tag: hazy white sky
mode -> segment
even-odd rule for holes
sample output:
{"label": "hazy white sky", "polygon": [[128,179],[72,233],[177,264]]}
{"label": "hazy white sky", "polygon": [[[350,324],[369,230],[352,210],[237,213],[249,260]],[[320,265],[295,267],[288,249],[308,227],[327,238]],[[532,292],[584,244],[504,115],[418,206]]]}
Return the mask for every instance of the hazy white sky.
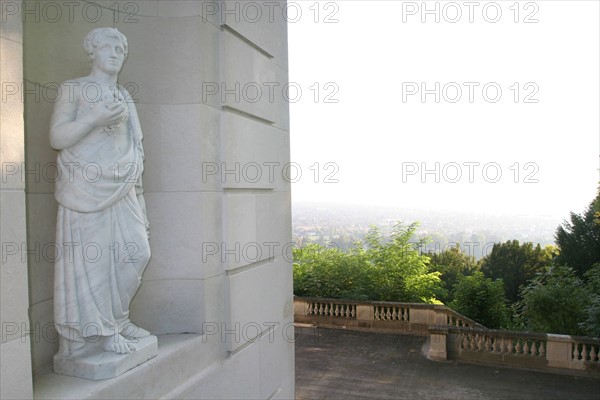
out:
{"label": "hazy white sky", "polygon": [[[302,168],[302,176],[292,187],[293,200],[374,204],[512,214],[548,214],[564,218],[569,211],[581,212],[594,197],[599,178],[600,126],[599,1],[475,2],[426,2],[431,14],[423,14],[422,2],[380,1],[296,2],[303,14],[289,21],[290,81],[303,91],[299,101],[291,104],[292,160]],[[430,91],[422,99],[423,89]]]}

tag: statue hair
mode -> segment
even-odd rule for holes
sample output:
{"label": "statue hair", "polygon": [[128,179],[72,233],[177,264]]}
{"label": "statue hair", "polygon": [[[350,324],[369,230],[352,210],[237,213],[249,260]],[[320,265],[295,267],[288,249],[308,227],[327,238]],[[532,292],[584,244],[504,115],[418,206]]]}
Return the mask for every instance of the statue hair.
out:
{"label": "statue hair", "polygon": [[91,58],[93,54],[93,50],[106,38],[116,38],[120,40],[123,45],[125,58],[127,57],[128,53],[128,44],[126,36],[119,31],[115,28],[105,27],[94,29],[88,33],[84,40],[83,48],[86,54]]}

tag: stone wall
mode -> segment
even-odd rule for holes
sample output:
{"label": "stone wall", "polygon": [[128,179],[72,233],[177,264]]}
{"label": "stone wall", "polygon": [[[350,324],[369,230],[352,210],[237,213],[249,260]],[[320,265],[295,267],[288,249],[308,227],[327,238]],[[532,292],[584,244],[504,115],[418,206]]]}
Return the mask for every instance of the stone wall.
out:
{"label": "stone wall", "polygon": [[[151,229],[152,258],[131,308],[131,319],[156,335],[186,334],[204,338],[195,342],[206,346],[183,388],[166,387],[153,395],[178,392],[183,397],[218,396],[263,398],[293,394],[293,351],[292,304],[292,278],[289,245],[291,238],[290,186],[280,171],[289,160],[289,111],[280,89],[287,81],[287,32],[284,18],[247,19],[233,2],[143,0],[139,1],[52,2],[62,13],[60,19],[46,1],[25,1],[10,24],[2,24],[2,82],[23,82],[25,124],[23,129],[23,102],[15,95],[9,108],[2,104],[2,161],[26,162],[24,179],[9,177],[2,187],[2,236],[18,243],[28,243],[27,262],[15,256],[2,266],[2,321],[22,321],[31,325],[30,334],[14,335],[15,340],[2,342],[4,378],[5,347],[16,355],[24,378],[46,382],[45,391],[58,341],[52,327],[53,289],[53,262],[61,248],[54,240],[57,204],[53,197],[56,153],[49,147],[48,130],[58,83],[89,73],[88,59],[81,49],[84,37],[93,27],[114,26],[127,36],[130,50],[119,80],[134,96],[144,135],[145,164],[144,189]],[[218,382],[238,373],[235,390],[219,388]],[[268,87],[279,86],[272,99],[267,94]],[[253,91],[259,87],[264,91],[258,99]],[[215,383],[207,390],[207,375]],[[31,340],[31,367],[29,362],[29,344]],[[239,374],[239,369],[257,372]],[[164,368],[168,361],[156,360]],[[38,389],[35,396],[46,396]]]}
{"label": "stone wall", "polygon": [[[0,344],[1,365],[0,384],[0,398],[31,398],[33,394],[30,355],[30,336],[22,334],[23,327],[29,328],[28,310],[29,304],[29,296],[26,256],[22,254],[26,241],[26,208],[25,183],[21,177],[22,164],[25,156],[24,137],[23,104],[21,98],[21,87],[23,79],[23,47],[22,26],[19,17],[8,17],[3,9],[0,36],[0,81],[2,85],[2,97],[0,105],[0,161],[2,168],[0,191],[0,239],[2,243],[0,277],[0,315],[2,322],[2,340]],[[13,3],[16,10],[22,5],[19,1]]]}

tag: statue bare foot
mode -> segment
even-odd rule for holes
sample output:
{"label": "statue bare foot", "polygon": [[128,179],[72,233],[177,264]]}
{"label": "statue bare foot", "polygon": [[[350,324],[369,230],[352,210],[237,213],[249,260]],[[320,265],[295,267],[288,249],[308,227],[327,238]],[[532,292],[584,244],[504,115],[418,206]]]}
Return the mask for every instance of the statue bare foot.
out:
{"label": "statue bare foot", "polygon": [[143,329],[132,323],[128,323],[123,330],[121,330],[120,334],[126,338],[131,339],[135,339],[142,338],[150,336],[150,334],[147,330]]}
{"label": "statue bare foot", "polygon": [[115,334],[117,335],[105,336],[104,343],[103,347],[105,351],[118,353],[119,354],[127,354],[132,352],[136,350],[135,344],[129,342],[126,338],[119,334]]}

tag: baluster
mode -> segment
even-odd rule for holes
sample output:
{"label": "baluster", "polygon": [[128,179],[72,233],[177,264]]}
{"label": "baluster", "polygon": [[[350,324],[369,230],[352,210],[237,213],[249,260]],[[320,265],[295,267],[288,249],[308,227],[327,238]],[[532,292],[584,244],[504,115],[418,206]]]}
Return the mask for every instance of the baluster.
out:
{"label": "baluster", "polygon": [[343,306],[339,306],[337,303],[335,306],[335,314],[336,318],[338,316],[340,311],[339,308],[340,307],[341,307]]}
{"label": "baluster", "polygon": [[531,355],[532,357],[537,356],[537,344],[536,340],[532,340],[531,347]]}
{"label": "baluster", "polygon": [[574,360],[578,360],[579,358],[578,344],[577,343],[573,343],[573,347],[572,358]]}
{"label": "baluster", "polygon": [[490,352],[491,348],[491,339],[489,335],[486,335],[485,340],[485,344],[484,348],[486,352]]}
{"label": "baluster", "polygon": [[588,357],[588,345],[584,343],[582,344],[581,359],[582,363],[586,361],[587,361]]}
{"label": "baluster", "polygon": [[475,335],[471,335],[471,337],[470,346],[471,350],[476,351],[477,349],[477,342],[478,338],[476,333]]}
{"label": "baluster", "polygon": [[497,336],[495,336],[494,338],[493,336],[492,348],[492,352],[494,353],[498,353],[500,352],[500,348],[501,338]]}
{"label": "baluster", "polygon": [[408,321],[409,319],[409,312],[408,308],[405,308],[404,311],[404,318],[403,316],[404,321]]}
{"label": "baluster", "polygon": [[386,315],[386,320],[390,320],[391,318],[390,307],[386,307],[386,312],[385,317]]}
{"label": "baluster", "polygon": [[468,335],[463,333],[461,333],[462,341],[462,349],[469,350],[469,344]]}
{"label": "baluster", "polygon": [[494,337],[493,341],[492,352],[495,353],[500,353],[500,345],[501,339],[498,337]]}
{"label": "baluster", "polygon": [[309,302],[307,306],[307,314],[310,315],[313,313],[313,303],[311,302]]}
{"label": "baluster", "polygon": [[545,358],[545,351],[546,343],[544,341],[540,341],[539,348],[539,355],[541,358]]}
{"label": "baluster", "polygon": [[514,347],[513,344],[513,339],[511,338],[509,338],[507,344],[507,353],[512,355]]}
{"label": "baluster", "polygon": [[596,347],[595,345],[591,345],[590,357],[590,361],[595,362],[593,361],[597,361],[598,357],[598,353],[596,351]]}
{"label": "baluster", "polygon": [[356,306],[354,305],[352,305],[351,316],[354,318],[356,314]]}
{"label": "baluster", "polygon": [[529,349],[528,340],[526,339],[524,339],[523,352],[524,355],[527,356],[529,355]]}
{"label": "baluster", "polygon": [[521,355],[522,354],[521,350],[522,350],[520,338],[519,340],[517,337],[516,341],[515,352],[517,355]]}

